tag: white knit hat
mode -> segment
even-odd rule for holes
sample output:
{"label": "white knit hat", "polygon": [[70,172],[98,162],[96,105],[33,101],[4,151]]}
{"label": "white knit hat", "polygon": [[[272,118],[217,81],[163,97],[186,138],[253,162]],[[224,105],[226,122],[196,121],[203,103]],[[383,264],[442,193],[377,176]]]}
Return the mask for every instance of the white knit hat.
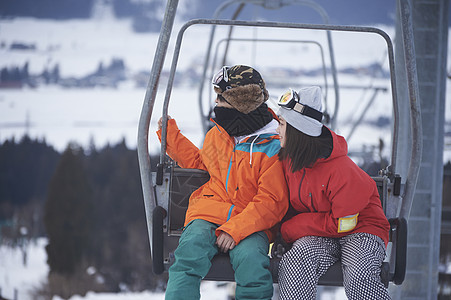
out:
{"label": "white knit hat", "polygon": [[[317,120],[311,117],[302,114],[292,109],[289,109],[284,107],[280,107],[278,114],[284,119],[292,126],[298,130],[310,136],[317,136],[321,135],[322,128],[323,124]],[[320,112],[322,111],[322,99],[320,87],[316,86],[302,88],[298,91],[299,99],[299,103],[310,107]]]}

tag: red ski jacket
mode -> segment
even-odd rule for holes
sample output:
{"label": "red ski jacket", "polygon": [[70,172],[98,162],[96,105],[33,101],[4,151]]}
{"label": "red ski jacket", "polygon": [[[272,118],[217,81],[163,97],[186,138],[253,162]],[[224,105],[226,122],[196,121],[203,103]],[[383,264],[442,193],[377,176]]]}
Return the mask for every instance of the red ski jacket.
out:
{"label": "red ski jacket", "polygon": [[295,215],[283,223],[281,227],[282,238],[290,243],[304,236],[340,237],[354,233],[361,232],[369,233],[381,237],[387,246],[389,235],[389,223],[383,211],[376,184],[374,180],[354,163],[347,155],[347,144],[344,138],[330,130],[333,138],[333,149],[331,155],[327,158],[317,160],[311,168],[305,168],[295,172],[291,172],[290,164],[287,160],[283,161],[284,170],[289,189],[291,207],[294,209]]}

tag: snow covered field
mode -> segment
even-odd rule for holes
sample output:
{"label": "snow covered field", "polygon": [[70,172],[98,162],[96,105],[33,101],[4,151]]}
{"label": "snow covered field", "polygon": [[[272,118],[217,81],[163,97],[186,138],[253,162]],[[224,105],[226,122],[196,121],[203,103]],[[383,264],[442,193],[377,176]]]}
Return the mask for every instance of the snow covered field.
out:
{"label": "snow covered field", "polygon": [[32,299],[29,293],[45,281],[49,269],[46,263],[47,256],[44,248],[46,244],[46,239],[40,239],[33,243],[29,244],[23,248],[12,248],[5,245],[0,245],[0,295],[8,299],[14,299],[15,292],[17,294],[17,299]]}
{"label": "snow covered field", "polygon": [[[44,248],[47,242],[45,238],[40,238],[34,243],[29,244],[22,250],[18,248],[11,248],[5,245],[0,245],[0,295],[8,299],[25,300],[30,300],[35,299],[32,295],[32,291],[38,289],[43,282],[44,284],[49,269],[46,263],[46,253]],[[72,296],[70,300],[164,300],[164,293],[144,291],[139,293],[98,293],[88,292],[84,297],[77,295]],[[208,300],[228,300],[228,296],[233,288],[230,284],[227,285],[215,282],[204,281],[201,285],[201,299]],[[327,289],[322,292],[319,300],[335,300],[346,299],[342,287],[335,289]],[[62,300],[60,297],[56,296],[52,300]],[[26,264],[24,264],[24,252],[26,255]]]}
{"label": "snow covered field", "polygon": [[[46,263],[47,256],[44,248],[47,242],[45,238],[40,238],[37,241],[26,246],[22,250],[19,248],[11,248],[5,245],[0,245],[0,295],[8,299],[27,300],[34,299],[30,292],[39,288],[41,284],[45,282],[49,268]],[[157,300],[164,299],[164,293],[159,293],[144,292],[140,293],[97,294],[93,293],[88,293],[85,297],[77,296],[70,297],[71,300],[135,300]],[[204,293],[204,299],[221,300],[227,299],[228,287],[222,287],[218,288],[214,282],[205,282],[202,286],[202,293]],[[60,300],[60,297],[55,296],[52,300]]]}
{"label": "snow covered field", "polygon": [[[70,89],[54,86],[40,85],[36,88],[0,89],[0,141],[13,137],[18,139],[27,133],[32,137],[44,139],[61,152],[69,142],[74,141],[86,148],[92,143],[101,148],[107,143],[116,143],[124,137],[129,147],[136,147],[137,127],[146,88],[137,87],[130,77],[116,88]],[[0,50],[0,67],[22,66],[28,61],[30,74],[37,74],[58,64],[62,77],[81,76],[94,72],[100,62],[107,64],[114,58],[124,59],[128,75],[150,70],[158,37],[157,33],[137,34],[131,30],[130,22],[122,20],[62,21],[20,19],[0,20],[1,42],[3,46]],[[228,57],[232,64],[241,63],[257,65],[261,73],[268,78],[278,77],[273,67],[309,70],[321,67],[321,58],[315,45],[274,43],[257,48],[249,43],[237,43],[230,48]],[[341,86],[337,131],[347,138],[352,125],[372,95],[372,90],[348,89],[343,86],[369,86],[387,88],[388,92],[379,92],[365,120],[374,122],[381,117],[391,118],[391,100],[390,83],[387,78],[376,79],[363,75],[338,75],[338,82]],[[332,36],[337,69],[363,66],[379,62],[387,72],[386,46],[384,40],[376,34],[346,33],[334,32]],[[176,119],[183,131],[198,144],[203,140],[200,132],[199,111],[197,101],[198,85],[187,82],[172,91],[169,112]],[[178,70],[201,69],[208,38],[210,31],[208,26],[195,26],[188,29],[185,35],[178,64]],[[237,37],[243,38],[315,40],[327,45],[325,32],[302,30],[288,30],[282,31],[273,29],[257,30],[246,28],[236,32]],[[361,150],[362,145],[376,145],[379,138],[390,146],[390,131],[388,127],[381,129],[366,123],[359,127],[350,141],[350,149]],[[155,152],[158,148],[153,133],[162,110],[161,104],[165,90],[161,87],[158,92],[151,124],[150,149]],[[291,87],[298,88],[302,85],[311,84],[323,85],[323,77],[304,77],[290,83]],[[36,50],[11,50],[7,47],[15,42],[35,45]],[[327,105],[332,113],[335,99],[332,86],[332,78],[328,76],[329,87]],[[279,87],[269,87],[271,105],[284,90]],[[172,58],[173,42],[170,44],[164,70],[168,71]],[[383,28],[389,35],[393,35],[393,28]],[[220,37],[225,28],[218,28],[216,36]],[[446,111],[451,112],[451,105],[448,100]],[[180,26],[175,26],[173,39]],[[387,145],[385,155],[391,150]],[[447,119],[451,118],[448,112]]]}
{"label": "snow covered field", "polygon": [[[36,88],[0,89],[0,142],[13,137],[18,140],[26,133],[33,138],[44,139],[58,150],[63,151],[69,142],[74,141],[87,149],[92,141],[98,147],[119,142],[123,137],[129,147],[136,147],[137,129],[145,88],[136,87],[133,81],[127,80],[117,88],[67,89],[56,86],[40,86]],[[59,21],[24,19],[0,20],[0,43],[6,46],[0,48],[0,67],[21,66],[29,60],[29,73],[40,73],[46,67],[50,68],[59,63],[62,77],[85,75],[96,70],[99,62],[109,63],[112,58],[123,58],[130,74],[150,69],[159,34],[137,34],[132,32],[130,22],[114,20],[70,21]],[[44,251],[45,240],[38,240],[37,244],[29,244],[27,250],[27,266],[23,265],[22,252],[4,246],[0,246],[0,289],[2,296],[12,299],[17,288],[19,300],[33,299],[27,294],[46,279],[48,268]],[[312,48],[304,45],[269,46],[257,53],[244,44],[231,49],[230,56],[233,64],[242,63],[261,66],[262,75],[273,76],[269,67],[276,59],[279,66],[288,67],[298,64],[307,69],[317,68],[321,61]],[[368,35],[359,36],[357,40],[349,34],[333,34],[338,69],[383,62],[385,46],[381,38]],[[172,91],[169,114],[178,120],[180,128],[195,143],[199,145],[202,139],[197,102],[197,86],[184,85]],[[363,108],[372,94],[358,89],[343,89],[341,93],[342,104],[336,130],[346,137],[350,131],[352,122]],[[209,36],[209,28],[204,27],[188,32],[184,40],[179,65],[180,69],[198,68],[202,65],[206,39],[198,38]],[[390,128],[379,129],[366,122],[355,133],[350,141],[350,149],[359,150],[365,145],[375,145],[380,138],[390,146]],[[134,299],[164,299],[163,294],[145,292],[137,294],[89,294],[85,297],[73,296],[72,300]],[[391,98],[389,93],[379,93],[367,116],[369,121],[375,121],[380,116],[391,118]],[[390,88],[388,79],[375,80],[364,76],[339,75],[339,84],[365,86],[372,85]],[[151,122],[150,150],[155,152],[160,148],[154,133],[157,119],[161,113],[164,90],[160,88]],[[293,32],[265,31],[244,30],[239,37],[284,38],[293,38]],[[215,283],[207,282],[202,286],[204,299],[226,299],[227,289],[217,287]],[[36,45],[36,51],[12,51],[7,48],[13,41]],[[318,32],[303,32],[301,39],[325,40],[325,36]],[[446,120],[451,121],[451,91],[447,88]],[[323,299],[344,299],[342,290],[330,294],[324,293]],[[269,90],[271,96],[270,105],[274,107],[274,99],[283,91],[277,87]],[[305,78],[300,84],[322,82],[320,78]],[[451,160],[451,149],[444,152],[444,161]],[[329,92],[329,105],[333,105],[333,93]],[[384,28],[389,34],[393,34],[393,28]],[[172,59],[172,44],[167,59]],[[391,149],[387,145],[385,155]],[[167,71],[169,62],[164,65]]]}

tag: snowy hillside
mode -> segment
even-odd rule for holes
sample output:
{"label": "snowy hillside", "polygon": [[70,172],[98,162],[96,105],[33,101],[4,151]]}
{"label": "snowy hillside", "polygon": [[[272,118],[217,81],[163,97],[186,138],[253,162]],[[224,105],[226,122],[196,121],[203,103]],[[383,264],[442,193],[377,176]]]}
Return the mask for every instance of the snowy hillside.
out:
{"label": "snowy hillside", "polygon": [[[116,58],[124,60],[126,77],[116,88],[65,89],[60,86],[39,84],[36,88],[0,89],[0,141],[13,137],[19,138],[26,132],[32,137],[45,138],[47,142],[62,151],[71,140],[87,147],[93,141],[98,146],[103,146],[108,142],[115,143],[124,138],[130,147],[136,147],[137,125],[145,92],[145,84],[138,85],[137,77],[148,79],[159,34],[139,34],[132,32],[130,21],[109,19],[85,21],[56,21],[21,18],[0,20],[0,67],[23,66],[27,61],[30,74],[39,74],[58,65],[60,76],[64,78],[80,77],[95,72],[100,63],[106,65]],[[364,90],[360,88],[346,88],[346,86],[379,87],[389,90],[378,93],[371,107],[371,113],[366,115],[366,123],[359,127],[350,141],[350,147],[359,151],[363,144],[376,145],[380,137],[389,146],[390,127],[374,128],[373,124],[382,118],[391,118],[391,96],[389,79],[385,77],[375,79],[364,73],[355,73],[355,69],[380,64],[387,73],[386,45],[382,38],[374,34],[346,33],[333,32],[332,38],[338,70],[354,69],[354,73],[340,73],[337,79],[341,87],[337,131],[347,137],[353,124],[373,94],[373,90]],[[325,32],[306,30],[245,29],[235,31],[235,38],[247,38],[297,40],[291,43],[264,43],[234,42],[229,50],[228,63],[233,64],[241,63],[255,65],[266,78],[272,102],[289,86],[297,89],[302,85],[325,85],[324,78],[318,73],[316,77],[304,76],[295,77],[288,83],[276,84],[278,75],[288,71],[305,72],[322,69],[322,60],[318,46],[304,42],[313,41],[327,45]],[[169,113],[178,120],[196,144],[201,142],[199,114],[197,100],[199,76],[202,70],[210,30],[209,26],[193,26],[185,33],[178,65],[177,85],[172,93]],[[161,113],[161,101],[164,95],[164,88],[159,89],[150,132],[155,128],[156,120]],[[327,76],[328,96],[326,105],[333,111],[335,102],[332,78]],[[180,25],[174,27],[173,37],[164,68],[167,73],[172,59],[173,43]],[[29,49],[10,49],[13,43],[34,46]],[[216,36],[223,38],[226,28],[218,28]],[[447,101],[447,120],[451,119],[451,103]],[[323,46],[325,60],[328,65],[329,57],[327,47]],[[393,28],[381,28],[393,37]],[[157,151],[158,145],[151,144],[151,151]],[[215,48],[211,55],[217,57]]]}

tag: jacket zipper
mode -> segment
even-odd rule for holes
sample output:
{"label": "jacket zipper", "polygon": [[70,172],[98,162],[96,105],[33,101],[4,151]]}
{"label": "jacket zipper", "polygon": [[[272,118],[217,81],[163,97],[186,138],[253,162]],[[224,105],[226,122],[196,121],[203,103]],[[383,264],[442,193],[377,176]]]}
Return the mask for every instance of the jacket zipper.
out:
{"label": "jacket zipper", "polygon": [[306,172],[305,168],[303,169],[303,173],[299,186],[298,194],[299,202],[309,211],[311,211],[308,206],[304,204],[301,198],[301,188]]}
{"label": "jacket zipper", "polygon": [[309,193],[310,201],[311,201],[311,205],[314,211],[317,212],[318,211],[314,205],[312,195],[312,193]]}
{"label": "jacket zipper", "polygon": [[226,184],[225,186],[227,194],[228,192],[228,182],[231,171],[233,158],[235,151],[235,147],[234,145],[233,149],[230,159],[227,175],[226,180]]}

